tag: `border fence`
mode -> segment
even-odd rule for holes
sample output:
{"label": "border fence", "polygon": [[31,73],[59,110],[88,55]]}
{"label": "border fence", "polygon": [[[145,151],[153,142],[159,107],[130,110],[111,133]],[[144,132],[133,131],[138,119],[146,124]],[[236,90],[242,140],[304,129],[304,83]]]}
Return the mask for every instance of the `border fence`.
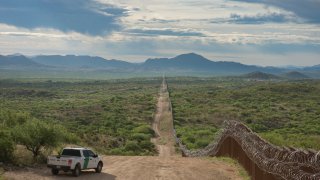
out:
{"label": "border fence", "polygon": [[[271,144],[263,139],[242,123],[234,120],[225,121],[222,129],[213,142],[203,149],[193,151],[188,149],[177,136],[175,129],[173,130],[176,141],[181,151],[183,156],[188,157],[213,156],[226,156],[237,160],[246,170],[253,180],[270,180],[277,179],[300,180],[320,180],[320,151],[308,150],[289,147],[281,147]],[[164,79],[163,85],[165,86],[163,90],[167,90],[168,86]],[[169,101],[169,109],[172,113],[172,106],[170,98]]]}

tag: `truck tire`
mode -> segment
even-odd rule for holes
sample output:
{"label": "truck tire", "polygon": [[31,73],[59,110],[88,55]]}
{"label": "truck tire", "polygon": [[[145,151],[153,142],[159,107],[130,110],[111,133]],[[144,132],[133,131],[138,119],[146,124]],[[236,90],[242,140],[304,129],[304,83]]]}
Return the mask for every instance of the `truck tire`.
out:
{"label": "truck tire", "polygon": [[58,175],[59,171],[59,169],[52,168],[51,171],[53,175]]}
{"label": "truck tire", "polygon": [[73,176],[78,177],[79,176],[81,172],[81,168],[79,164],[78,163],[75,167],[74,171],[73,169],[72,172]]}
{"label": "truck tire", "polygon": [[101,173],[103,165],[104,164],[100,161],[98,164],[96,169],[95,170],[96,173]]}

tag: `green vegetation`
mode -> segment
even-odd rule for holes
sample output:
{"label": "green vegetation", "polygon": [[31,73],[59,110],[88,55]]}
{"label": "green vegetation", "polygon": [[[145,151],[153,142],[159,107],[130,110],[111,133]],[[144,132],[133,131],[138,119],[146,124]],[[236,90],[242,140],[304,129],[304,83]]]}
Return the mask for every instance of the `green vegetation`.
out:
{"label": "green vegetation", "polygon": [[35,119],[30,119],[32,120],[27,120],[23,125],[17,126],[13,129],[13,133],[12,133],[17,143],[25,146],[27,150],[31,151],[33,154],[33,158],[37,158],[43,148],[52,148],[57,147],[60,143],[65,142],[69,142],[67,137],[67,133],[68,134],[66,130],[63,126],[59,125],[50,124],[46,122]]}
{"label": "green vegetation", "polygon": [[48,122],[35,119],[31,119],[30,115],[26,113],[15,112],[10,110],[0,110],[0,122],[1,126],[0,135],[0,162],[12,162],[17,163],[16,159],[14,159],[14,152],[16,148],[16,143],[25,146],[25,148],[33,153],[33,162],[40,162],[37,160],[45,160],[45,157],[38,158],[42,151],[46,149],[54,148],[60,144],[67,142],[75,142],[75,139],[71,133],[67,132],[67,130],[62,126],[49,121]]}
{"label": "green vegetation", "polygon": [[0,153],[8,152],[12,152],[12,142],[23,145],[37,156],[41,150],[59,148],[61,143],[82,145],[83,146],[90,146],[103,153],[125,155],[151,155],[157,153],[154,146],[149,139],[155,135],[150,126],[152,122],[160,83],[162,79],[152,78],[147,79],[110,80],[106,81],[73,81],[31,80],[0,80],[0,96],[1,100],[0,109],[0,122],[1,130],[0,143],[5,144],[0,148],[7,148]]}
{"label": "green vegetation", "polygon": [[212,157],[208,159],[211,160],[215,160],[213,161],[217,160],[220,161],[225,162],[235,167],[237,168],[235,169],[239,169],[238,170],[239,175],[244,179],[242,180],[250,180],[251,178],[245,169],[240,165],[238,161],[228,157]]}
{"label": "green vegetation", "polygon": [[[1,100],[0,109],[0,161],[12,161],[17,143],[32,151],[35,157],[43,152],[59,148],[63,144],[89,146],[103,153],[122,155],[152,155],[157,152],[150,140],[155,135],[150,126],[153,120],[159,87],[161,83],[161,78],[114,80],[102,81],[82,81],[22,80],[0,80],[0,96]],[[174,116],[174,122],[177,134],[188,148],[195,149],[206,147],[215,137],[224,120],[233,119],[242,121],[264,138],[277,145],[292,146],[320,150],[320,85],[320,80],[290,81],[250,81],[238,79],[204,78],[169,78],[168,81]]]}
{"label": "green vegetation", "polygon": [[11,160],[12,160],[13,155],[14,147],[13,139],[10,133],[10,131],[1,129],[0,132],[0,162],[7,162]]}
{"label": "green vegetation", "polygon": [[184,143],[188,148],[193,149],[198,149],[206,147],[207,145],[211,143],[214,138],[216,133],[218,129],[213,126],[212,127],[206,126],[200,125],[202,126],[197,125],[191,126],[177,126],[180,128],[177,128],[177,135]]}
{"label": "green vegetation", "polygon": [[[217,130],[221,125],[224,120],[233,119],[242,121],[268,141],[277,145],[290,146],[306,148],[320,149],[320,80],[291,81],[253,81],[225,79],[181,78],[168,78],[170,94],[173,106],[174,122],[178,133],[182,138],[183,142],[191,149],[200,148],[198,141],[211,142]],[[201,137],[202,130],[206,130],[210,133],[203,137],[203,140],[190,137],[191,130],[195,137]],[[209,143],[202,143],[203,146]],[[208,128],[214,128],[209,131]]]}

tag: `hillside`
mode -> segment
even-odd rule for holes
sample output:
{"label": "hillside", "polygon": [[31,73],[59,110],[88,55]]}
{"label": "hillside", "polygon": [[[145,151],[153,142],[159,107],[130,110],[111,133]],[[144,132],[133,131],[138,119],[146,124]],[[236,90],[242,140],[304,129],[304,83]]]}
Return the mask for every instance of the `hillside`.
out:
{"label": "hillside", "polygon": [[146,60],[146,61],[142,66],[143,68],[148,69],[157,69],[159,68],[164,69],[171,68],[175,69],[194,70],[201,70],[199,69],[205,70],[209,70],[209,69],[213,62],[207,59],[202,56],[192,53],[188,54],[184,54],[177,56],[173,58],[168,58],[150,59]]}
{"label": "hillside", "polygon": [[318,65],[316,65],[308,67],[303,68],[303,70],[310,71],[320,71],[320,64]]}
{"label": "hillside", "polygon": [[287,73],[280,75],[283,77],[289,79],[306,79],[311,78],[306,75],[297,71],[290,71],[292,72],[287,72]]}
{"label": "hillside", "polygon": [[142,66],[143,69],[150,70],[174,70],[194,72],[206,72],[210,74],[228,75],[233,74],[237,74],[246,73],[259,70],[267,72],[272,72],[276,73],[281,72],[281,69],[273,67],[266,68],[250,65],[245,65],[240,63],[234,62],[216,61],[212,61],[200,55],[193,53],[184,54],[177,56],[173,58],[164,58],[148,59]]}
{"label": "hillside", "polygon": [[40,64],[42,64],[55,67],[66,68],[83,68],[104,69],[110,69],[129,68],[134,67],[134,64],[128,62],[117,60],[107,60],[103,58],[99,57],[83,56],[68,55],[64,56],[56,55],[49,56],[45,56],[41,55],[43,56],[37,56],[32,58],[32,60]]}
{"label": "hillside", "polygon": [[35,62],[28,58],[22,55],[14,55],[4,56],[0,55],[0,67],[39,67],[44,66],[40,64]]}
{"label": "hillside", "polygon": [[260,80],[264,80],[279,79],[280,77],[275,75],[261,72],[257,71],[255,72],[249,73],[241,76],[241,77],[249,79]]}

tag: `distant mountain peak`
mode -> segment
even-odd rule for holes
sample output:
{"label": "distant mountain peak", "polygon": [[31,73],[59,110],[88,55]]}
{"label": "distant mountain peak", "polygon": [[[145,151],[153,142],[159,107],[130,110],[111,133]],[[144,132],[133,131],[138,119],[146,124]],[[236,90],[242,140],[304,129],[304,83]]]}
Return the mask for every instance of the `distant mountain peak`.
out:
{"label": "distant mountain peak", "polygon": [[198,54],[194,53],[188,53],[186,54],[182,54],[177,56],[171,59],[178,60],[198,60],[196,61],[202,60],[209,61],[211,61],[202,56]]}
{"label": "distant mountain peak", "polygon": [[181,54],[175,57],[184,56],[189,56],[198,57],[202,57],[203,59],[203,56],[195,53],[193,52],[189,53]]}
{"label": "distant mountain peak", "polygon": [[15,53],[7,56],[9,57],[13,57],[20,56],[25,56],[23,54],[19,53]]}
{"label": "distant mountain peak", "polygon": [[2,56],[0,56],[0,66],[9,66],[26,67],[39,67],[44,66],[35,62],[23,55],[17,54],[14,55]]}

